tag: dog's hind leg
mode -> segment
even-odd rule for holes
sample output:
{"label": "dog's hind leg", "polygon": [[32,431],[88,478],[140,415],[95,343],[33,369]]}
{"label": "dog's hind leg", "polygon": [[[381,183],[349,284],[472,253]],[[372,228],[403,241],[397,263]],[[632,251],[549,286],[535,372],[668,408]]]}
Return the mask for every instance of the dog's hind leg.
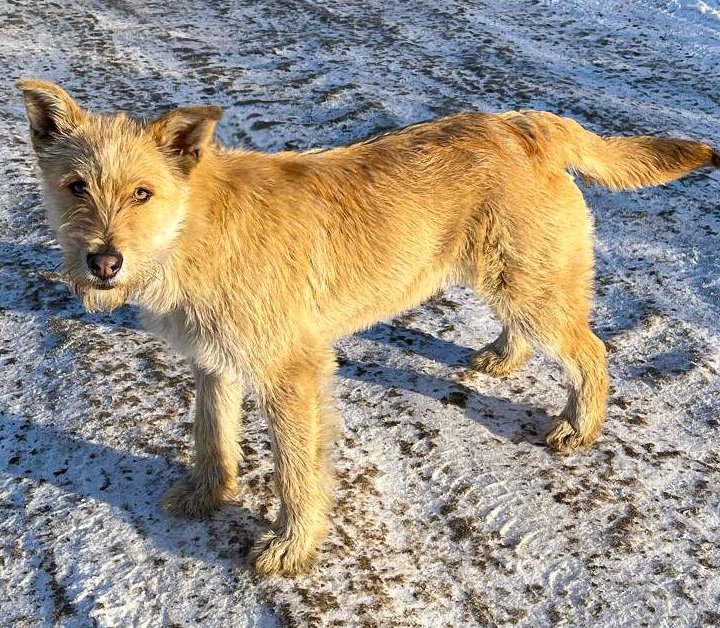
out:
{"label": "dog's hind leg", "polygon": [[606,351],[603,343],[591,331],[588,323],[591,307],[593,272],[592,224],[582,196],[567,174],[556,176],[538,177],[531,188],[513,199],[512,210],[500,208],[478,258],[484,263],[477,266],[476,289],[483,296],[506,325],[503,334],[492,346],[477,358],[478,366],[503,371],[519,364],[528,357],[531,344],[540,348],[562,364],[571,386],[568,402],[561,416],[557,419],[546,437],[549,446],[558,451],[569,451],[593,442],[602,430],[608,386]]}
{"label": "dog's hind leg", "polygon": [[[546,438],[548,445],[557,451],[566,452],[591,443],[598,437],[604,421],[608,382],[605,344],[593,334],[588,324],[589,296],[582,297],[580,291],[563,292],[559,285],[545,287],[542,307],[532,307],[526,303],[515,306],[515,319],[524,332],[523,339],[529,338],[547,354],[561,363],[571,387],[568,401],[561,415],[554,423]],[[507,307],[513,307],[508,301]]]}
{"label": "dog's hind leg", "polygon": [[194,470],[190,479],[179,481],[167,491],[163,498],[163,505],[169,513],[181,516],[202,516],[216,509],[225,502],[234,497],[237,490],[237,478],[238,464],[241,458],[241,450],[238,440],[238,425],[243,389],[236,375],[207,373],[195,367],[196,386],[195,439],[196,450]]}
{"label": "dog's hind leg", "polygon": [[471,359],[471,369],[499,377],[506,377],[524,365],[532,355],[532,346],[523,333],[514,322],[506,322],[498,338],[473,355]]}
{"label": "dog's hind leg", "polygon": [[571,389],[568,401],[562,414],[554,423],[546,437],[548,445],[559,452],[567,452],[595,441],[602,429],[604,421],[608,388],[608,376],[605,344],[594,335],[585,321],[577,321],[545,345],[549,352],[560,360],[570,381]]}
{"label": "dog's hind leg", "polygon": [[335,415],[327,387],[335,367],[332,349],[318,346],[307,340],[301,348],[297,349],[275,372],[270,382],[263,382],[260,397],[269,419],[275,463],[275,482],[281,502],[280,510],[272,529],[259,538],[253,551],[257,572],[265,574],[294,574],[306,568],[313,558],[319,545],[326,533],[327,517],[331,502],[331,483],[327,460],[327,447],[335,426]]}

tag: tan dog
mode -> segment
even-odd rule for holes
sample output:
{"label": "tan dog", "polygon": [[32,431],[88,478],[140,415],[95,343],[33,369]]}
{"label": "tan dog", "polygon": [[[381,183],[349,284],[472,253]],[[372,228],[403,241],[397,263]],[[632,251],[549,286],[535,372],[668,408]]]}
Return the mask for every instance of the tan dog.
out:
{"label": "tan dog", "polygon": [[195,467],[192,478],[171,488],[163,503],[172,514],[207,514],[235,494],[240,450],[236,429],[243,384],[254,387],[269,418],[281,510],[272,530],[257,540],[256,568],[263,573],[293,573],[307,567],[325,531],[332,493],[325,459],[334,421],[329,385],[335,367],[332,341],[414,306],[452,284],[468,284],[490,304],[505,326],[500,337],[474,357],[474,368],[504,377],[525,363],[536,345],[563,365],[571,384],[570,400],[546,437],[550,447],[563,452],[594,442],[603,424],[608,384],[605,347],[588,326],[593,279],[592,220],[580,192],[566,168],[613,189],[659,184],[720,161],[709,145],[692,141],[649,137],[600,138],[573,121],[544,112],[468,113],[418,125],[335,150],[270,154],[225,149],[213,144],[214,127],[222,112],[217,106],[182,107],[150,122],[86,112],[55,83],[25,79],[18,84],[23,91],[53,229],[63,249],[68,281],[88,309],[110,310],[136,298],[147,324],[193,361],[197,382]]}

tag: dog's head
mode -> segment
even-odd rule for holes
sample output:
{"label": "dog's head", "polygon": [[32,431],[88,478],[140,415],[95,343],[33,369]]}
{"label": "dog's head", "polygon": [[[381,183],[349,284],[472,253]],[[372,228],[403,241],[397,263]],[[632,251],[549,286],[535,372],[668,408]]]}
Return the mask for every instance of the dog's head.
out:
{"label": "dog's head", "polygon": [[170,255],[186,219],[189,180],[213,137],[215,125],[223,111],[217,106],[182,107],[149,122],[134,120],[123,114],[103,115],[84,110],[60,87],[50,82],[35,80],[22,80],[17,83],[23,93],[30,126],[31,138],[42,176],[49,221],[63,250],[66,274],[71,287],[89,310],[108,310],[119,306],[156,276]]}

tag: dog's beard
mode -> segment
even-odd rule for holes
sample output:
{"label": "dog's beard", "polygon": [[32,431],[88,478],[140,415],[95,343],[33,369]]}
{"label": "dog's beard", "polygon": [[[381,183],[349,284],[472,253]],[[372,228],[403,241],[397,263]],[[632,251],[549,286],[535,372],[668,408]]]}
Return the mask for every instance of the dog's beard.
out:
{"label": "dog's beard", "polygon": [[108,283],[91,278],[84,265],[75,263],[76,255],[71,255],[69,259],[65,259],[60,275],[63,281],[88,312],[108,312],[116,309],[131,301],[136,301],[141,298],[148,288],[158,283],[163,275],[162,263],[158,261],[151,261],[143,263],[135,263],[132,273],[128,273],[124,268],[121,273],[122,278],[116,283],[111,279]]}
{"label": "dog's beard", "polygon": [[84,279],[79,280],[73,279],[70,274],[66,274],[66,279],[68,286],[73,294],[81,301],[85,309],[89,312],[109,312],[125,304],[129,299],[132,292],[129,286],[125,284],[120,284],[104,288],[99,287],[95,284]]}
{"label": "dog's beard", "polygon": [[65,280],[73,294],[80,300],[87,311],[92,312],[108,312],[120,307],[129,301],[139,299],[151,285],[156,284],[161,272],[161,268],[157,263],[136,269],[132,276],[131,281],[114,284],[101,285],[89,279],[80,271],[76,274],[66,268],[64,274]]}
{"label": "dog's beard", "polygon": [[83,305],[88,312],[108,312],[120,307],[126,303],[130,297],[130,291],[128,287],[124,285],[119,285],[109,289],[86,288],[78,296],[82,301]]}

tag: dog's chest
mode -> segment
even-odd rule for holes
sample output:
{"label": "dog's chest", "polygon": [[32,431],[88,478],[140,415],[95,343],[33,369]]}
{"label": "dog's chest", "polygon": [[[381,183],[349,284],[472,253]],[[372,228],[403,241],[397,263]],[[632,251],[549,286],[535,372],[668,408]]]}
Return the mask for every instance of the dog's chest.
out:
{"label": "dog's chest", "polygon": [[242,352],[238,349],[243,345],[231,330],[221,324],[218,318],[208,311],[199,312],[177,309],[167,313],[159,314],[141,309],[142,318],[146,328],[161,337],[177,351],[194,362],[201,369],[211,372],[233,371],[237,372],[243,370]]}

